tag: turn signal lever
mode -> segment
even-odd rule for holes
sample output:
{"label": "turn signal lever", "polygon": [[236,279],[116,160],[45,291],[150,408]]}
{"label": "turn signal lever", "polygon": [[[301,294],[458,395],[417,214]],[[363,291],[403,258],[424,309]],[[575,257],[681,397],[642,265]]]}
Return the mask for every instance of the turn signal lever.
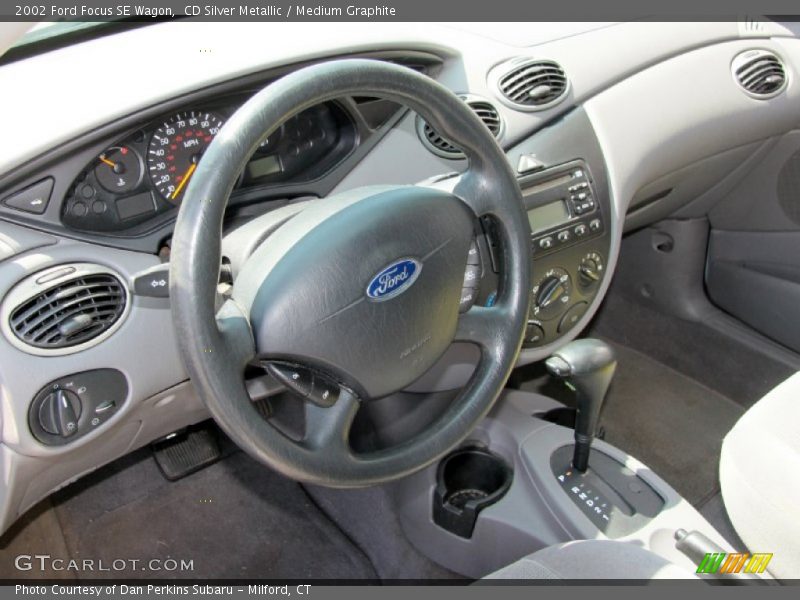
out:
{"label": "turn signal lever", "polygon": [[552,355],[545,363],[550,374],[565,381],[568,386],[576,392],[577,412],[575,430],[575,446],[572,466],[581,473],[587,470],[591,444],[596,432],[600,411],[617,364],[613,351],[609,345],[597,339],[582,339],[571,342]]}

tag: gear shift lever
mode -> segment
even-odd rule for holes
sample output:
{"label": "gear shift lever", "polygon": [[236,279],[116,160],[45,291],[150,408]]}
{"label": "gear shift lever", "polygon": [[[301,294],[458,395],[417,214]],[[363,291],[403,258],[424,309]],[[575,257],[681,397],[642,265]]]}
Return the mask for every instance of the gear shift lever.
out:
{"label": "gear shift lever", "polygon": [[577,409],[575,432],[575,446],[573,458],[573,467],[582,473],[587,470],[591,444],[596,431],[599,415],[602,405],[616,368],[616,361],[611,346],[597,339],[582,339],[571,342],[552,355],[545,363],[550,374],[565,381],[576,393]]}

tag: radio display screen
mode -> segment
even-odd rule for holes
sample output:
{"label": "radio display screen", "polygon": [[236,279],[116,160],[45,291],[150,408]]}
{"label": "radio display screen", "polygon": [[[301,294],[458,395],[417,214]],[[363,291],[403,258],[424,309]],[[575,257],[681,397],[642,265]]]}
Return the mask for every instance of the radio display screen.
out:
{"label": "radio display screen", "polygon": [[536,233],[560,224],[567,221],[570,217],[565,200],[563,199],[535,208],[528,211],[528,217],[532,233]]}

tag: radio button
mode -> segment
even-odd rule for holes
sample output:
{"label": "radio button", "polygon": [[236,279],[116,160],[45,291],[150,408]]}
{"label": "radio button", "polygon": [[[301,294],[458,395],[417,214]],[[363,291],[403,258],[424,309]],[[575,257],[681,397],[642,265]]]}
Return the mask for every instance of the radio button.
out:
{"label": "radio button", "polygon": [[553,245],[553,238],[549,236],[543,238],[541,238],[538,243],[540,248],[544,249],[548,249],[552,247]]}
{"label": "radio button", "polygon": [[560,243],[564,243],[568,242],[571,238],[571,232],[568,230],[562,230],[564,231],[560,231],[557,235],[557,238]]}
{"label": "radio button", "polygon": [[574,232],[577,237],[581,237],[583,236],[587,233],[587,229],[586,225],[581,223],[576,226],[575,225]]}
{"label": "radio button", "polygon": [[589,223],[589,227],[591,231],[595,232],[600,230],[602,226],[600,219],[594,219]]}

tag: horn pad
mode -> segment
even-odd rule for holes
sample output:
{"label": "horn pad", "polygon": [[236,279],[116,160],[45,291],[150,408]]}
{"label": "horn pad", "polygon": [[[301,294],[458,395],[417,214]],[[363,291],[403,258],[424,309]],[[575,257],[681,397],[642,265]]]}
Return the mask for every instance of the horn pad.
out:
{"label": "horn pad", "polygon": [[[258,354],[263,359],[279,359],[301,363],[326,372],[365,398],[378,398],[403,389],[431,368],[452,342],[457,324],[461,290],[474,223],[474,214],[461,200],[445,192],[416,186],[362,191],[363,197],[329,197],[301,213],[265,242],[264,253],[256,251],[241,274],[251,281],[250,318]],[[257,265],[259,255],[268,256],[272,244],[274,253],[270,260]]]}

